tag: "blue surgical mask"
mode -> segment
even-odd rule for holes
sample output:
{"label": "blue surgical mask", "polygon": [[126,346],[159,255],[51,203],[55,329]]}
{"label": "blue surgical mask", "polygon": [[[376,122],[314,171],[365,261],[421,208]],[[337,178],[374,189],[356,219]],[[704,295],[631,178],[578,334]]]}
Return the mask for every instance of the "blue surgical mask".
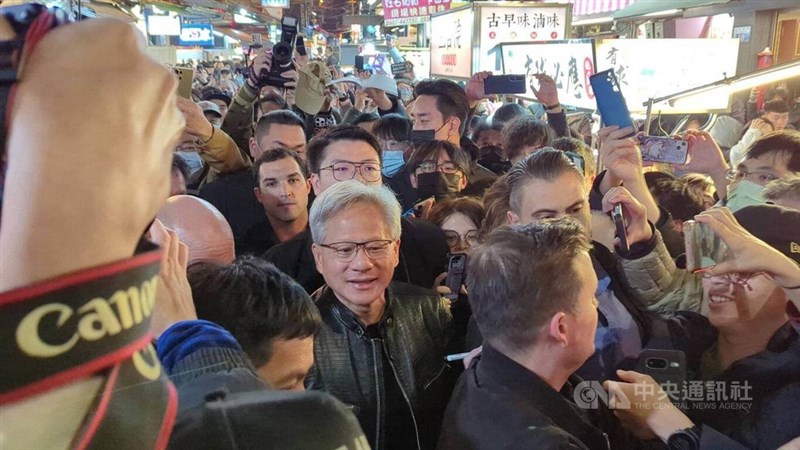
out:
{"label": "blue surgical mask", "polygon": [[382,174],[387,177],[392,177],[404,167],[405,163],[402,150],[387,150],[382,152]]}
{"label": "blue surgical mask", "polygon": [[746,180],[741,180],[731,184],[728,188],[728,193],[726,205],[733,213],[747,206],[764,204],[765,200],[762,195],[764,187],[756,183]]}

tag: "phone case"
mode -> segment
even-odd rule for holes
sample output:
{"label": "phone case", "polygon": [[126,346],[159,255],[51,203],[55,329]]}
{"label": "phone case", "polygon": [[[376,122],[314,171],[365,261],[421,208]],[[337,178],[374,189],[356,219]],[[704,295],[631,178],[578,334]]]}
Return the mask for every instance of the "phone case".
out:
{"label": "phone case", "polygon": [[484,84],[484,94],[522,94],[527,91],[526,80],[526,75],[493,75],[485,79]]}
{"label": "phone case", "polygon": [[360,55],[356,55],[354,65],[355,69],[359,71],[363,71],[364,69],[364,65],[365,59],[364,61],[364,56]]}
{"label": "phone case", "polygon": [[670,137],[652,136],[639,136],[642,159],[645,161],[667,163],[674,164],[685,164],[688,158],[688,142]]}
{"label": "phone case", "polygon": [[622,128],[634,126],[626,103],[621,91],[615,74],[612,68],[590,76],[590,83],[592,87],[599,112],[601,116],[604,126],[618,126]]}
{"label": "phone case", "polygon": [[466,268],[467,256],[463,253],[457,253],[451,255],[449,260],[446,284],[452,293],[445,297],[454,300],[458,298],[464,279],[464,275]]}
{"label": "phone case", "polygon": [[663,386],[668,383],[676,387],[680,390],[686,378],[686,364],[684,352],[676,350],[643,349],[638,358],[635,371],[652,376],[654,380]]}
{"label": "phone case", "polygon": [[624,220],[624,216],[621,204],[617,204],[612,211],[612,218],[615,224],[615,235],[620,241],[620,250],[624,253],[629,253],[629,244],[627,238],[626,230]]}
{"label": "phone case", "polygon": [[691,220],[684,222],[683,227],[686,252],[686,269],[691,272],[701,269],[714,266],[719,263],[727,260],[730,256],[729,248],[725,242],[705,224]]}
{"label": "phone case", "polygon": [[178,94],[179,96],[187,99],[191,99],[194,70],[189,68],[173,67],[173,71],[178,80]]}

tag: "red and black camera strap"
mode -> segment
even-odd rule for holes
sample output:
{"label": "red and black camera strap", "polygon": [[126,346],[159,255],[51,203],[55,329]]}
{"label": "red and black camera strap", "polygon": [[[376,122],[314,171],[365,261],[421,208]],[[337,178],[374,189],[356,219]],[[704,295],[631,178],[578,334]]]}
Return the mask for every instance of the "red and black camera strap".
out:
{"label": "red and black camera strap", "polygon": [[173,425],[177,407],[176,391],[163,372],[151,342],[150,321],[157,291],[160,251],[149,251],[127,260],[71,274],[31,286],[0,294],[0,359],[3,363],[0,381],[0,405],[14,403],[88,377],[104,376],[103,387],[85,417],[83,426],[73,440],[73,449],[106,448],[124,449],[165,448]]}

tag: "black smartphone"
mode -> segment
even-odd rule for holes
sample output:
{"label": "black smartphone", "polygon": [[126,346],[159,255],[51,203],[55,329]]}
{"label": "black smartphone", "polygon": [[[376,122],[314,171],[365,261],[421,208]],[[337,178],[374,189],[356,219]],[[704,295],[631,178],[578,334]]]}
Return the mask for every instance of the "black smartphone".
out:
{"label": "black smartphone", "polygon": [[615,224],[616,236],[619,240],[619,247],[622,252],[627,254],[630,250],[626,232],[625,222],[622,203],[617,203],[612,211],[612,218]]}
{"label": "black smartphone", "polygon": [[641,153],[643,161],[657,162],[673,164],[685,164],[688,159],[688,142],[671,137],[661,136],[647,136],[643,135],[638,138],[640,145]]}
{"label": "black smartphone", "polygon": [[356,71],[363,72],[364,70],[364,56],[362,55],[357,55],[355,56],[355,60],[354,67]]}
{"label": "black smartphone", "polygon": [[446,297],[452,300],[457,300],[462,286],[464,282],[464,276],[466,271],[467,261],[467,255],[463,253],[455,253],[450,255],[446,281],[446,285],[450,290],[450,294],[446,295]]}
{"label": "black smartphone", "polygon": [[634,124],[622,93],[616,76],[612,68],[590,76],[590,83],[594,93],[597,106],[599,112],[604,126],[634,127]]}
{"label": "black smartphone", "polygon": [[484,92],[486,95],[495,94],[524,94],[527,90],[526,82],[526,77],[524,74],[520,75],[513,74],[511,75],[494,75],[490,76],[484,80]]}
{"label": "black smartphone", "polygon": [[637,372],[649,375],[662,386],[668,383],[677,386],[680,390],[686,380],[686,366],[685,355],[683,351],[675,350],[643,349],[638,358],[637,364],[635,368]]}

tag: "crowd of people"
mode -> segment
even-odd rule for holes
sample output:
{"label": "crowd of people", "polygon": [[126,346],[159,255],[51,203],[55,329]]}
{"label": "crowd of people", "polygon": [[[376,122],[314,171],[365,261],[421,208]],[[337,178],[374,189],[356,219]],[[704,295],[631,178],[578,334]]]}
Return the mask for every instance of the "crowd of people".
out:
{"label": "crowd of people", "polygon": [[[172,72],[148,58],[134,28],[109,20],[93,20],[26,35],[25,68],[8,99],[0,232],[0,308],[4,308],[0,443],[3,448],[138,448],[459,449],[543,448],[800,449],[800,321],[800,135],[792,119],[800,94],[784,87],[768,89],[761,111],[756,96],[714,124],[693,117],[676,137],[687,142],[689,159],[682,165],[643,162],[635,128],[601,127],[595,135],[571,125],[551,76],[536,74],[537,108],[512,101],[498,107],[484,91],[485,71],[465,82],[363,73],[346,74],[330,60],[296,56],[275,87],[272,50],[260,49],[243,69],[223,62],[197,66],[192,99],[178,97]],[[697,258],[703,236],[719,250],[712,262]],[[0,38],[13,41],[20,29],[0,21]],[[51,19],[44,11],[31,30]],[[104,60],[102,73],[88,61]]]}

